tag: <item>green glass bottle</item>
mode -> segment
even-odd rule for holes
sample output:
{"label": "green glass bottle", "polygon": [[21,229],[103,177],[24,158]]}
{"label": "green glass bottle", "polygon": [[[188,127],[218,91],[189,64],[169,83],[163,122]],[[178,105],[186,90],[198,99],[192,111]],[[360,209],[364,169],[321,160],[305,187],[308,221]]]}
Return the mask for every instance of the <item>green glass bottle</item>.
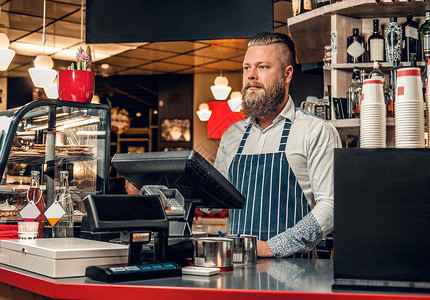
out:
{"label": "green glass bottle", "polygon": [[427,61],[430,57],[430,11],[426,11],[426,19],[425,23],[422,24],[420,28],[420,42],[421,52],[420,50],[421,55],[420,60],[427,62]]}

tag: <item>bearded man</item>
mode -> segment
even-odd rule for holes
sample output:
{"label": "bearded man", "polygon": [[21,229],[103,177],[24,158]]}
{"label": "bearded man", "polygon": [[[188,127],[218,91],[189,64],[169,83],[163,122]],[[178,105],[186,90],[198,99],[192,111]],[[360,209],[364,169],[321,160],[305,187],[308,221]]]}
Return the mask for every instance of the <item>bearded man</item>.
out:
{"label": "bearded man", "polygon": [[289,94],[289,87],[292,79],[295,56],[294,42],[290,38],[282,33],[259,33],[250,40],[243,64],[243,111],[249,117],[232,125],[222,136],[214,166],[246,197],[247,201],[244,209],[229,210],[229,234],[250,234],[258,236],[258,257],[285,257],[309,252],[327,234],[333,230],[333,149],[341,146],[340,138],[334,126],[329,122],[296,108]]}

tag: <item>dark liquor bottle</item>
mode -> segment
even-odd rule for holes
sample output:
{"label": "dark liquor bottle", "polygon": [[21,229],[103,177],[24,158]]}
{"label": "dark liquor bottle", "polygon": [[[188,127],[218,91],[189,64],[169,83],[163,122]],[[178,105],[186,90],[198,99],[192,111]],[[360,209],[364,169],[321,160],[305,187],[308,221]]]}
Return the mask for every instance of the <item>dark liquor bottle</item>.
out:
{"label": "dark liquor bottle", "polygon": [[44,215],[45,211],[45,207],[41,189],[39,185],[40,177],[40,172],[38,171],[31,171],[31,180],[27,198],[28,198],[28,201],[33,201],[35,205],[36,205],[40,212],[40,214],[36,219],[35,221],[39,223],[38,230],[37,238],[44,238],[44,223],[45,217]]}
{"label": "dark liquor bottle", "polygon": [[418,30],[418,23],[414,21],[412,15],[408,14],[406,22],[402,24],[402,29],[404,45],[402,51],[402,61],[407,62],[411,62],[411,55],[414,55],[415,59],[417,56],[417,52],[419,35]]}
{"label": "dark liquor bottle", "polygon": [[316,1],[317,7],[322,7],[322,6],[330,4],[330,0],[318,0]]}
{"label": "dark liquor bottle", "polygon": [[402,30],[401,26],[397,22],[397,17],[391,17],[390,22],[385,29],[385,41],[386,61],[392,63],[397,67],[401,61],[402,47]]}
{"label": "dark liquor bottle", "polygon": [[351,84],[348,89],[347,96],[347,118],[350,118],[359,117],[360,111],[361,90],[362,82],[360,78],[360,71],[358,67],[354,67],[353,70],[352,80]]}
{"label": "dark liquor bottle", "polygon": [[354,27],[353,31],[353,35],[347,38],[347,62],[350,63],[361,63],[365,61],[365,46],[364,39],[363,37],[359,35],[359,29]]}
{"label": "dark liquor bottle", "polygon": [[421,25],[420,29],[421,55],[421,60],[427,62],[430,57],[430,11],[426,11],[426,19],[425,23]]}
{"label": "dark liquor bottle", "polygon": [[384,39],[380,32],[379,27],[379,20],[374,18],[373,23],[373,34],[369,37],[368,42],[369,52],[370,56],[370,60],[371,62],[378,61],[384,61]]}

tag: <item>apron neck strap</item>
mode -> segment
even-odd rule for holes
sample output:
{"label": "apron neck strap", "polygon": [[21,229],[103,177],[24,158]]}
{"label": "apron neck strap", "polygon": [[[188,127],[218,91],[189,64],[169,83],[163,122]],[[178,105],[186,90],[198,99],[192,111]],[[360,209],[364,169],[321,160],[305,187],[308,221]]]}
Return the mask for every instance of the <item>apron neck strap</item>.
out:
{"label": "apron neck strap", "polygon": [[285,152],[286,146],[291,126],[291,124],[292,124],[290,120],[286,118],[285,121],[280,142],[279,148],[279,152]]}

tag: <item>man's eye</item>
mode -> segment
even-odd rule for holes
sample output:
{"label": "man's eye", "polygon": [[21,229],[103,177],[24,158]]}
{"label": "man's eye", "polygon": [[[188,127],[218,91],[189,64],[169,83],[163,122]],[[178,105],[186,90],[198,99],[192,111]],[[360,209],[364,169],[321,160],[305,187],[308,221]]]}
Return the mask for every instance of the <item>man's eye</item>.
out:
{"label": "man's eye", "polygon": [[267,66],[259,66],[260,69],[267,69],[269,67]]}
{"label": "man's eye", "polygon": [[243,69],[244,71],[248,71],[250,68],[248,66],[244,66]]}

